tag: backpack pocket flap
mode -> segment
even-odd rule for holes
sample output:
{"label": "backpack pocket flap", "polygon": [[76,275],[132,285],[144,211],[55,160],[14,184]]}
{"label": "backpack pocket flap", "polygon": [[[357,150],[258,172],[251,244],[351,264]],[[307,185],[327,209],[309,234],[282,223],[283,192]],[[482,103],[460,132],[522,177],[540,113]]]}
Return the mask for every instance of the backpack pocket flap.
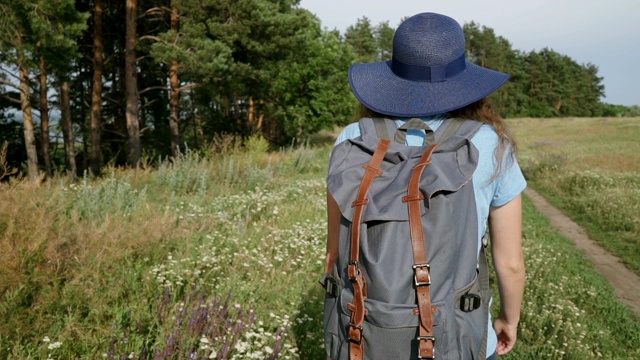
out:
{"label": "backpack pocket flap", "polygon": [[[367,310],[367,314],[365,317],[365,322],[381,328],[393,328],[414,327],[418,327],[418,314],[416,313],[417,305],[413,304],[392,304],[365,298],[365,307]],[[349,305],[353,300],[353,295],[348,289],[344,289],[341,294],[340,304],[342,313],[350,317]],[[442,311],[433,311],[434,321],[434,326],[438,326],[444,324],[444,316]],[[435,304],[434,309],[439,308]]]}
{"label": "backpack pocket flap", "polygon": [[[407,187],[413,171],[427,147],[415,147],[392,143],[380,167],[382,174],[375,177],[367,196],[368,200],[362,221],[408,221],[407,205],[402,199],[407,193]],[[423,214],[428,210],[430,198],[439,193],[455,192],[470,182],[478,163],[478,151],[467,138],[452,137],[432,154],[431,163],[423,171],[420,183],[420,189],[425,198],[420,207]],[[369,162],[379,139],[365,135],[356,139],[345,141],[334,148],[327,180],[327,187],[339,206],[342,214],[347,219],[352,220],[354,209],[352,205],[356,198],[366,169],[362,166]]]}

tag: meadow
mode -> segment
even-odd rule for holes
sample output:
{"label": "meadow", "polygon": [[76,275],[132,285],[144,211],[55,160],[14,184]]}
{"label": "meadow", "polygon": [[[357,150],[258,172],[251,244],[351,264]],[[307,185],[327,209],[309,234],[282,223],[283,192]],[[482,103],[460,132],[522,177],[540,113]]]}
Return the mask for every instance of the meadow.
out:
{"label": "meadow", "polygon": [[[322,312],[323,292],[317,281],[322,275],[326,229],[324,180],[330,145],[307,146],[269,151],[267,142],[255,137],[242,144],[233,137],[219,137],[207,151],[186,153],[172,162],[147,158],[144,170],[135,172],[113,168],[101,179],[85,178],[76,183],[58,177],[42,185],[12,182],[0,185],[0,319],[0,358],[13,359],[323,359],[322,338]],[[575,359],[589,356],[611,359],[640,358],[640,319],[616,300],[607,281],[593,271],[590,263],[567,241],[550,228],[546,220],[525,201],[524,240],[528,273],[519,342],[514,352],[504,359]],[[528,158],[527,140],[522,136],[522,156]]]}
{"label": "meadow", "polygon": [[549,201],[585,228],[591,237],[603,247],[621,259],[627,267],[640,275],[640,118],[567,118],[563,119],[517,119],[509,122],[520,147],[519,160],[530,184]]}

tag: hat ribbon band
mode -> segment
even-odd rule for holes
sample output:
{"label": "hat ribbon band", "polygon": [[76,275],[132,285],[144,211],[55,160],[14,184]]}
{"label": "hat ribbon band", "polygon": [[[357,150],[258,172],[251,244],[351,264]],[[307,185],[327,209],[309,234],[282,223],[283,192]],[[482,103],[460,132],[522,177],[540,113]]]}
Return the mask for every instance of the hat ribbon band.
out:
{"label": "hat ribbon band", "polygon": [[391,59],[391,70],[398,76],[404,79],[412,81],[437,82],[444,81],[461,73],[466,69],[466,60],[464,54],[446,65],[429,66],[411,65],[403,63],[395,59]]}

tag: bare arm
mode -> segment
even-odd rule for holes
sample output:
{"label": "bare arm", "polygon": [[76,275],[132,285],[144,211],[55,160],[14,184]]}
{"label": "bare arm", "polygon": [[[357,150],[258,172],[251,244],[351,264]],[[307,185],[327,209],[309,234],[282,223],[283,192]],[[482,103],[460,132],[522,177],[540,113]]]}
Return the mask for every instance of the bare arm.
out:
{"label": "bare arm", "polygon": [[334,265],[338,258],[339,244],[339,237],[341,214],[338,206],[335,200],[327,190],[327,221],[328,225],[327,238],[327,251],[325,265],[325,273],[331,273]]}
{"label": "bare arm", "polygon": [[517,338],[517,328],[520,318],[521,305],[524,293],[525,273],[525,267],[522,249],[522,203],[521,194],[510,202],[500,207],[491,208],[490,212],[489,221],[491,236],[493,261],[496,272],[501,304],[500,314],[494,322],[494,328],[498,337],[497,354],[502,355],[507,354],[513,347]]}

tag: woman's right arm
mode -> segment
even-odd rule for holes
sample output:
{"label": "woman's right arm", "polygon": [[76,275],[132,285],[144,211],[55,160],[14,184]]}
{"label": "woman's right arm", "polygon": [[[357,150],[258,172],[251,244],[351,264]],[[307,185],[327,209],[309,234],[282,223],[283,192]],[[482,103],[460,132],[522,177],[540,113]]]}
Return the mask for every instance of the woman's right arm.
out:
{"label": "woman's right arm", "polygon": [[501,305],[500,314],[494,322],[494,328],[498,337],[497,355],[507,354],[513,347],[517,338],[517,329],[520,318],[521,305],[524,293],[525,275],[525,267],[522,246],[522,202],[521,195],[519,195],[508,203],[498,207],[492,207],[490,211],[489,222],[491,237],[491,245],[493,261],[496,273]]}

